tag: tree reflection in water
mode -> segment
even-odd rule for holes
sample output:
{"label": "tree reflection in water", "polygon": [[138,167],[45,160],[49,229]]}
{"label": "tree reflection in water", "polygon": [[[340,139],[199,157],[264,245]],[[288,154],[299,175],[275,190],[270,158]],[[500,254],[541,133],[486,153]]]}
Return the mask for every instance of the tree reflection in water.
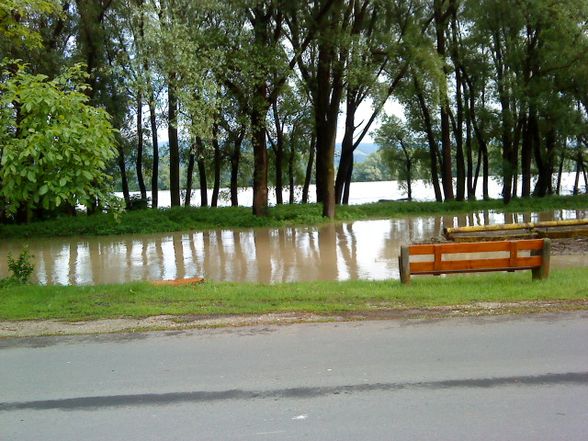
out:
{"label": "tree reflection in water", "polygon": [[[243,281],[267,283],[309,280],[385,279],[398,277],[397,259],[400,247],[407,243],[429,241],[441,236],[443,227],[583,218],[587,214],[583,211],[559,210],[549,213],[530,213],[508,214],[485,212],[457,216],[451,215],[329,224],[319,227],[292,227],[277,229],[229,230],[121,237],[98,237],[79,239],[40,239],[28,244],[35,260],[36,280],[44,284],[97,284],[196,277],[222,281]],[[0,255],[18,254],[26,244],[25,241],[1,241]],[[0,278],[8,275],[6,261],[0,263]]]}

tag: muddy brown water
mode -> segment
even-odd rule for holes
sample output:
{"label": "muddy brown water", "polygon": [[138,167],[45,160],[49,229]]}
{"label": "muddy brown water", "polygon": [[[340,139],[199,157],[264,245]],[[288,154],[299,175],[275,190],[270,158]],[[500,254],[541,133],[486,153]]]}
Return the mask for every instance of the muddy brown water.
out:
{"label": "muddy brown water", "polygon": [[[34,256],[34,281],[45,284],[81,285],[115,283],[143,280],[175,279],[197,277],[220,281],[243,281],[268,283],[313,280],[380,280],[399,277],[397,257],[401,246],[408,243],[434,240],[439,238],[444,227],[584,218],[588,214],[584,211],[558,210],[544,213],[508,214],[488,212],[457,216],[435,216],[363,221],[327,225],[319,227],[301,227],[168,233],[164,234],[77,238],[36,239],[31,241],[17,240],[5,240],[0,243],[0,278],[8,275],[6,256],[10,251],[14,256],[27,245]],[[552,256],[552,266],[588,266],[588,255]]]}

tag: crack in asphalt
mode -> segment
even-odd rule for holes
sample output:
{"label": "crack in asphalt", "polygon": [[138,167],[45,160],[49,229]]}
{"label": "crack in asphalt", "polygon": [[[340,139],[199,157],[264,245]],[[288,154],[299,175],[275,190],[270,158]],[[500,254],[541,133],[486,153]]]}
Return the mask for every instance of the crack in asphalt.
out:
{"label": "crack in asphalt", "polygon": [[98,396],[19,402],[0,402],[0,412],[20,410],[61,410],[66,411],[135,406],[155,406],[189,402],[192,403],[234,400],[271,399],[277,400],[286,398],[293,399],[317,398],[326,396],[370,392],[392,392],[404,390],[416,390],[420,389],[437,390],[467,388],[489,388],[509,386],[519,386],[523,387],[536,386],[565,385],[588,385],[588,372],[571,372],[567,373],[550,373],[533,376],[517,376],[473,379],[442,380],[438,381],[394,383],[381,383],[315,387],[301,387],[259,391],[234,389],[222,391],[198,391],[155,394],[146,394]]}

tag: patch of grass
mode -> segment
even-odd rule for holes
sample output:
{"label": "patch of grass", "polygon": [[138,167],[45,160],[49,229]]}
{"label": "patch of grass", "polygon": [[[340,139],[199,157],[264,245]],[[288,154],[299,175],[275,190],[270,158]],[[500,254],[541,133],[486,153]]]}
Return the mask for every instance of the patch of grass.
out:
{"label": "patch of grass", "polygon": [[588,270],[579,269],[557,269],[546,281],[532,281],[529,272],[464,275],[448,277],[414,277],[410,286],[403,286],[397,281],[302,282],[266,285],[261,284],[208,282],[198,285],[173,287],[152,285],[147,283],[78,287],[70,286],[9,286],[0,288],[0,320],[60,319],[65,320],[84,320],[127,317],[136,318],[162,314],[179,315],[239,314],[258,314],[280,312],[304,312],[322,314],[371,311],[375,308],[420,308],[447,305],[465,305],[478,302],[502,302],[580,300],[588,300]]}
{"label": "patch of grass", "polygon": [[[125,212],[118,220],[107,214],[88,216],[82,215],[32,223],[25,225],[0,225],[0,238],[20,238],[115,235],[161,233],[177,231],[202,230],[230,228],[279,227],[286,226],[319,225],[330,221],[321,215],[322,211],[321,206],[316,204],[272,206],[269,210],[269,216],[262,218],[253,216],[249,207],[221,207],[215,208],[181,207],[153,210],[149,209]],[[506,207],[501,200],[453,202],[387,202],[337,207],[337,220],[342,221],[369,219],[378,219],[419,215],[452,214],[477,212],[487,210],[514,212],[543,211],[557,209],[588,209],[588,194],[577,196],[556,196],[541,198],[515,199]]]}

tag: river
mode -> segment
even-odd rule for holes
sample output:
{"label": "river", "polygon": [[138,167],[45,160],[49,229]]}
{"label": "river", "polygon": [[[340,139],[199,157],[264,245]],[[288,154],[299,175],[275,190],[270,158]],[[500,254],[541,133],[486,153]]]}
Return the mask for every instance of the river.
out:
{"label": "river", "polygon": [[[406,192],[401,183],[397,181],[380,181],[376,182],[355,182],[350,186],[349,204],[361,204],[375,202],[382,200],[397,200],[407,197]],[[434,191],[431,184],[422,180],[415,180],[412,187],[414,201],[434,201]],[[562,173],[561,195],[568,195],[572,193],[575,179],[575,173]],[[251,206],[253,192],[250,188],[239,188],[238,195],[240,205]],[[502,184],[495,178],[490,178],[489,183],[489,197],[494,198],[501,198]],[[158,197],[159,207],[170,207],[170,191],[158,191]],[[221,188],[218,206],[225,206],[230,205],[230,194],[228,188]],[[191,200],[192,206],[200,206],[200,190],[193,190]],[[316,187],[312,184],[309,189],[309,202],[316,202]],[[275,205],[275,189],[269,188],[268,195],[270,205]],[[294,197],[296,202],[300,202],[302,195],[302,187],[296,187]],[[478,199],[482,198],[482,184],[480,179],[476,194]],[[289,190],[284,188],[283,197],[285,202],[289,200]],[[581,178],[580,192],[585,192],[586,188]],[[212,197],[212,190],[208,190],[208,202]],[[116,194],[122,198],[122,193]],[[136,191],[132,195],[139,195]],[[181,197],[184,201],[184,192]]]}

